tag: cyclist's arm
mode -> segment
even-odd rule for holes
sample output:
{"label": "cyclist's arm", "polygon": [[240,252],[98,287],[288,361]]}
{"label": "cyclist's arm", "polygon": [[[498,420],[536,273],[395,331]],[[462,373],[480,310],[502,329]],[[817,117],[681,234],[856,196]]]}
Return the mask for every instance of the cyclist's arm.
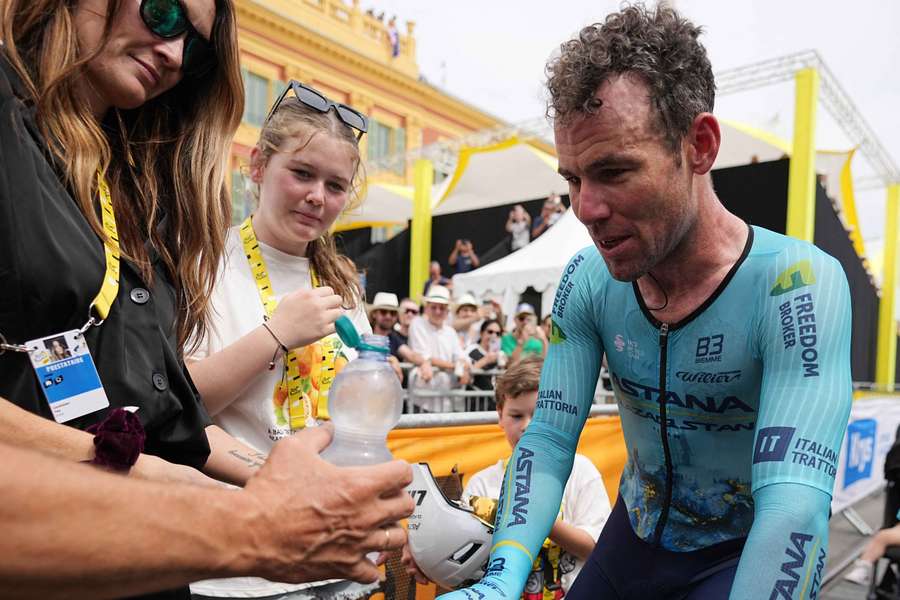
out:
{"label": "cyclist's arm", "polygon": [[588,258],[595,250],[587,249],[576,255],[564,272],[553,309],[554,337],[542,373],[538,400],[534,418],[514,450],[504,477],[487,574],[476,587],[477,593],[462,589],[447,598],[471,598],[478,597],[516,599],[520,596],[536,555],[557,517],[564,488],[572,467],[577,442],[592,403],[603,350],[596,326],[589,272],[598,268],[599,257]]}
{"label": "cyclist's arm", "polygon": [[[783,599],[810,598],[821,583],[827,550],[829,507],[839,453],[850,410],[852,389],[850,370],[850,303],[846,277],[837,261],[808,247],[781,252],[767,290],[758,325],[763,372],[759,414],[752,460],[752,472],[755,519],[737,571],[730,598],[736,600],[764,597]],[[790,271],[798,265],[803,266],[793,276]]]}

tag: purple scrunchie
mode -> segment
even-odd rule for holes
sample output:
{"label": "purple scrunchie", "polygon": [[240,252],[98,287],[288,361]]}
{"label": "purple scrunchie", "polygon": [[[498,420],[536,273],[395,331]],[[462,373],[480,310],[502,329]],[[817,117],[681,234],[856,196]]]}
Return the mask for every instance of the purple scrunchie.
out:
{"label": "purple scrunchie", "polygon": [[101,423],[88,427],[86,431],[94,434],[95,457],[89,462],[96,465],[127,472],[134,465],[143,449],[146,437],[142,424],[135,414],[122,408],[114,408]]}

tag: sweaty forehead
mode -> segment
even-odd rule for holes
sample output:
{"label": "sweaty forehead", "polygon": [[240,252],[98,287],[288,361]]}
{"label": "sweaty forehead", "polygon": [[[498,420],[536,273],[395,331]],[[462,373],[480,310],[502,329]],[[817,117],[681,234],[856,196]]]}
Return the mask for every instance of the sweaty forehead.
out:
{"label": "sweaty forehead", "polygon": [[555,140],[561,168],[569,168],[565,163],[574,161],[580,163],[586,155],[605,154],[615,151],[621,151],[660,137],[652,125],[650,100],[646,85],[636,76],[619,75],[604,82],[593,95],[600,105],[591,113],[581,113],[557,120],[554,127]]}

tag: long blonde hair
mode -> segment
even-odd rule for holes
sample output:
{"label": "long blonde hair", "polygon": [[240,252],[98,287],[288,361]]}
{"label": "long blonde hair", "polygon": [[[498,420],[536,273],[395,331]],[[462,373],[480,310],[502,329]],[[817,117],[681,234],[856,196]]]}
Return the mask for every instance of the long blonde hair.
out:
{"label": "long blonde hair", "polygon": [[78,92],[86,65],[103,50],[122,0],[110,0],[102,40],[95,52],[80,53],[74,16],[76,4],[70,0],[3,0],[0,31],[7,59],[19,75],[30,97],[23,99],[37,107],[37,123],[85,218],[100,237],[105,237],[96,209],[96,170],[106,173],[113,197],[123,255],[135,264],[148,286],[153,281],[152,253],[157,253],[174,285],[178,304],[175,330],[181,348],[196,328],[200,340],[208,325],[209,302],[231,215],[230,189],[226,184],[228,151],[243,111],[243,87],[240,72],[235,19],[231,0],[215,0],[216,16],[210,37],[219,64],[204,76],[181,81],[176,87],[132,110],[113,109],[101,127]]}
{"label": "long blonde hair", "polygon": [[[299,149],[303,149],[315,135],[322,134],[329,135],[348,144],[353,156],[354,168],[349,191],[350,199],[343,212],[358,208],[361,203],[360,189],[364,176],[357,139],[352,130],[337,118],[333,110],[323,113],[305,106],[293,97],[286,97],[279,106],[277,110],[263,127],[257,145],[260,161],[265,165],[273,154],[281,150],[288,140],[298,138],[302,140]],[[338,253],[333,234],[326,232],[318,238],[308,243],[307,256],[321,283],[333,288],[343,299],[344,307],[351,310],[356,308],[364,291],[361,287],[354,263],[349,258]]]}

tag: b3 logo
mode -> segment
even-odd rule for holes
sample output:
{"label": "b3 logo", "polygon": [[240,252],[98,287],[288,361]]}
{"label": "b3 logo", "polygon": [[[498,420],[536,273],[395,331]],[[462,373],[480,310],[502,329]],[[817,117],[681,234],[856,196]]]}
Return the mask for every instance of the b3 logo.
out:
{"label": "b3 logo", "polygon": [[698,338],[696,352],[696,363],[716,362],[720,362],[723,349],[724,337],[722,334],[716,334],[711,336]]}

